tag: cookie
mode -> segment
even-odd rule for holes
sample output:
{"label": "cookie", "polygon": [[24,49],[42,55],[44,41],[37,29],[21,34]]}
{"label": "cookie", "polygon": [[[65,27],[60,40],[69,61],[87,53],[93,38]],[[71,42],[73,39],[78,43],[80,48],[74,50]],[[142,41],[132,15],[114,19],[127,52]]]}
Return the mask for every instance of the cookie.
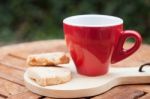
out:
{"label": "cookie", "polygon": [[69,69],[58,67],[31,67],[27,69],[28,75],[28,76],[38,84],[41,86],[47,86],[60,84],[68,82],[71,80],[71,71]]}
{"label": "cookie", "polygon": [[29,55],[27,59],[27,64],[31,66],[54,66],[60,64],[65,64],[69,63],[69,57],[65,54],[67,53],[61,52],[54,52],[52,53],[45,53],[39,54]]}

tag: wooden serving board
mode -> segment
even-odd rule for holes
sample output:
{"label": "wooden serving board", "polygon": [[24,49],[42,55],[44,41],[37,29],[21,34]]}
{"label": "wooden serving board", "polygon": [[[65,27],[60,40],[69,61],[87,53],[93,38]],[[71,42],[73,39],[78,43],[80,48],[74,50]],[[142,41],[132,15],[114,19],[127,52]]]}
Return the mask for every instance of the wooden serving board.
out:
{"label": "wooden serving board", "polygon": [[150,84],[150,70],[146,72],[141,72],[137,71],[140,69],[137,67],[132,67],[124,68],[126,67],[115,68],[111,67],[108,73],[102,76],[92,77],[85,76],[78,74],[72,61],[70,64],[63,65],[64,68],[67,68],[71,70],[72,72],[72,80],[69,82],[62,84],[49,86],[43,87],[34,82],[33,80],[29,78],[28,73],[28,71],[25,72],[24,77],[25,84],[27,88],[33,92],[38,94],[40,95],[52,97],[57,98],[72,98],[87,97],[96,95],[101,94],[109,90],[114,87],[119,85],[130,84]]}

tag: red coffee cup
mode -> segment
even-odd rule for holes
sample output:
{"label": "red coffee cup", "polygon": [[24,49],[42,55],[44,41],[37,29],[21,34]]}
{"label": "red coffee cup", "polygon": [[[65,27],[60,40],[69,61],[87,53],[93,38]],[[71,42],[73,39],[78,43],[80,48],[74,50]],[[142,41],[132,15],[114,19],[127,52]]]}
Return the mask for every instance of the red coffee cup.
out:
{"label": "red coffee cup", "polygon": [[[120,18],[112,16],[104,15],[79,15],[75,16],[72,16],[64,19],[63,22],[65,37],[66,43],[76,67],[78,73],[89,76],[97,76],[102,75],[108,72],[109,67],[110,63],[114,63],[118,62],[132,54],[140,47],[142,39],[138,32],[131,30],[123,30],[123,20]],[[127,38],[132,38],[135,40],[134,45],[132,48],[125,50],[123,46]]]}

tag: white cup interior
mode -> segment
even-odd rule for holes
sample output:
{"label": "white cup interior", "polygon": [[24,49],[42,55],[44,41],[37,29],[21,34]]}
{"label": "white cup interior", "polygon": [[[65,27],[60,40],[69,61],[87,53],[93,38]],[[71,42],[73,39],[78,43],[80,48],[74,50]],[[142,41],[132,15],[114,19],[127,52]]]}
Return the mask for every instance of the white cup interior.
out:
{"label": "white cup interior", "polygon": [[119,25],[123,23],[123,20],[120,18],[112,16],[104,15],[94,15],[90,14],[92,15],[78,15],[69,17],[64,19],[63,22],[64,23],[70,25],[76,26],[95,27],[105,27],[110,26]]}

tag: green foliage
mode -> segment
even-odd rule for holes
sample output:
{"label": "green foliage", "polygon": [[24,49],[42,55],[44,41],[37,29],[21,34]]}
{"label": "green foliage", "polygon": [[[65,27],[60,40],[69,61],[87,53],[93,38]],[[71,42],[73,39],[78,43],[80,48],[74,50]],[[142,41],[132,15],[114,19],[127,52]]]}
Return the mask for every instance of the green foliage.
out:
{"label": "green foliage", "polygon": [[112,15],[120,17],[124,19],[125,27],[125,29],[133,29],[139,31],[144,38],[146,42],[150,43],[150,0],[58,0],[6,0],[1,0],[0,3],[0,42],[18,42],[36,40],[42,39],[46,39],[63,38],[62,20],[66,17],[73,15],[94,13],[99,14],[101,14]]}

